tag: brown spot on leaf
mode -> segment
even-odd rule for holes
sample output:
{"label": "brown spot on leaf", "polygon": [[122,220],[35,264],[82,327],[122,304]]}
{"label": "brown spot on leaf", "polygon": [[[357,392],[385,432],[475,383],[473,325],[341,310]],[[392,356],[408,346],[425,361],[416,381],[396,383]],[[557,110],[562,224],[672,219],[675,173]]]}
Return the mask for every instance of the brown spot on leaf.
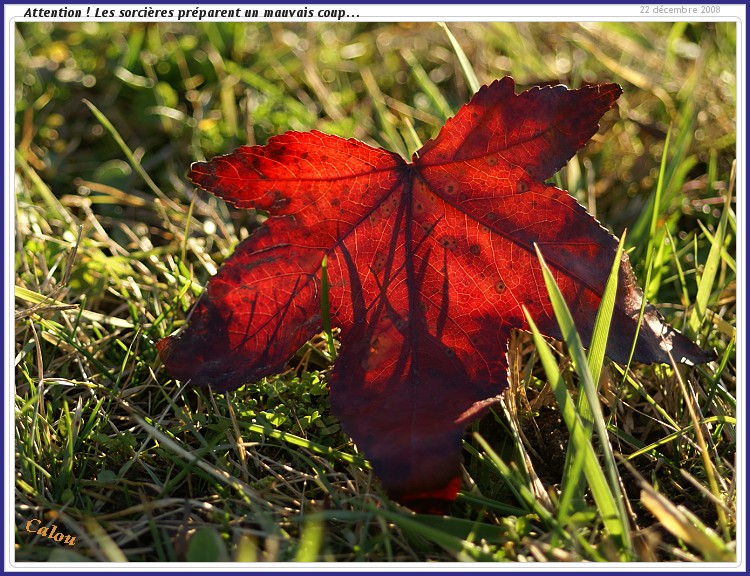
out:
{"label": "brown spot on leaf", "polygon": [[390,216],[396,209],[398,207],[399,197],[393,194],[382,204],[380,209],[382,214],[386,217]]}
{"label": "brown spot on leaf", "polygon": [[273,191],[273,203],[271,207],[273,209],[281,209],[290,203],[290,199],[282,194],[280,190],[277,189]]}
{"label": "brown spot on leaf", "polygon": [[449,250],[453,250],[457,247],[457,243],[456,239],[450,236],[442,236],[439,241],[442,247]]}
{"label": "brown spot on leaf", "polygon": [[372,269],[376,272],[380,272],[385,266],[387,259],[385,254],[377,254],[374,260],[372,265]]}

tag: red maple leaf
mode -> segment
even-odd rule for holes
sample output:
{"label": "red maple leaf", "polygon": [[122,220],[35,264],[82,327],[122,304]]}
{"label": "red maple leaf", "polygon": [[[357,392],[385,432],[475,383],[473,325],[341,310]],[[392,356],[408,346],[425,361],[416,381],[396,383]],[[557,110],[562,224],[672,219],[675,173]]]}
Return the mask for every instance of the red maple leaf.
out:
{"label": "red maple leaf", "polygon": [[[332,411],[368,458],[391,496],[422,511],[453,499],[459,487],[461,439],[466,425],[483,413],[507,386],[507,345],[512,328],[525,329],[524,305],[543,334],[560,337],[534,247],[540,248],[569,305],[584,343],[590,339],[593,323],[618,242],[566,192],[544,182],[573,156],[598,129],[598,121],[623,92],[617,84],[591,85],[572,91],[563,86],[534,88],[516,96],[512,79],[507,77],[482,88],[409,162],[391,152],[318,132],[290,132],[271,138],[266,146],[243,147],[205,163],[194,163],[189,177],[195,184],[241,208],[257,208],[271,213],[264,225],[242,242],[214,276],[181,332],[157,343],[167,370],[176,378],[223,392],[280,371],[298,348],[321,330],[321,262],[327,256],[331,322],[340,328],[341,349],[329,380]],[[677,361],[703,362],[712,357],[664,323],[652,306],[647,306],[633,358],[641,362],[669,362],[669,352]],[[626,256],[619,271],[619,291],[606,353],[615,361],[627,362],[643,297]]]}

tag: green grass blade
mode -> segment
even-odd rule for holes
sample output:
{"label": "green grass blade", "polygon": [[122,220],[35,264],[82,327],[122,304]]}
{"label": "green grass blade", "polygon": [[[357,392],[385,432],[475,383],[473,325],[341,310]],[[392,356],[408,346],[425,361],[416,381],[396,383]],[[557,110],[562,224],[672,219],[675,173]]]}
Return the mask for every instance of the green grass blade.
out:
{"label": "green grass blade", "polygon": [[423,537],[455,555],[459,560],[470,561],[488,561],[492,558],[483,551],[481,546],[472,543],[465,539],[453,535],[443,526],[437,525],[433,522],[423,522],[420,517],[407,516],[386,510],[377,510],[377,514],[384,517],[387,521],[397,526],[402,530]]}
{"label": "green grass blade", "polygon": [[453,34],[445,23],[439,22],[438,24],[445,32],[449,40],[458,60],[468,86],[474,94],[478,91],[481,85],[477,78],[476,74],[468,58]]}
{"label": "green grass blade", "polygon": [[243,423],[242,428],[259,435],[266,436],[279,440],[293,446],[304,448],[333,460],[352,464],[362,469],[367,470],[371,469],[369,462],[362,457],[357,455],[349,454],[345,452],[301,437],[275,428],[267,424],[264,425],[251,423]]}
{"label": "green grass blade", "polygon": [[574,403],[566,387],[564,379],[547,344],[527,311],[525,312],[539,356],[556,399],[564,422],[570,433],[570,443],[576,451],[584,453],[583,468],[593,496],[606,528],[619,545],[621,555],[626,559],[632,556],[628,527],[621,505],[611,490],[606,477],[599,463],[590,440],[586,436],[583,423],[575,408]]}
{"label": "green grass blade", "polygon": [[187,449],[178,441],[174,439],[159,426],[152,424],[149,420],[134,412],[130,414],[132,419],[166,450],[173,454],[176,458],[186,464],[194,464],[202,471],[219,482],[237,491],[239,495],[255,505],[264,508],[271,507],[255,488],[234,477],[225,470],[217,467],[197,457],[192,451]]}
{"label": "green grass blade", "polygon": [[332,331],[330,315],[329,290],[330,287],[327,272],[327,256],[324,255],[321,266],[321,313],[324,332],[326,336],[327,345],[329,354],[332,361],[336,359],[336,351],[334,339]]}
{"label": "green grass blade", "polygon": [[[732,272],[736,273],[737,269],[735,258],[727,251],[725,246],[722,246],[721,254],[721,258],[732,271]],[[706,226],[702,221],[698,220],[697,223],[702,232],[707,239],[709,243],[713,244],[715,236]],[[730,211],[730,216],[728,224],[732,224],[731,208]],[[726,230],[727,234],[730,230]],[[725,244],[726,242],[726,235],[725,237]]]}
{"label": "green grass blade", "polygon": [[412,120],[407,116],[403,116],[402,119],[403,123],[402,136],[410,150],[416,151],[422,148],[423,144],[415,129]]}
{"label": "green grass blade", "polygon": [[431,80],[421,64],[410,50],[406,49],[401,51],[401,55],[409,66],[418,84],[432,102],[434,106],[440,114],[443,121],[454,115],[454,112],[437,85]]}
{"label": "green grass blade", "polygon": [[592,375],[593,381],[596,385],[599,381],[603,364],[613,312],[615,306],[619,271],[626,235],[624,232],[618,246],[597,314],[593,330],[591,342],[588,353],[588,365]]}
{"label": "green grass blade", "polygon": [[[650,444],[638,449],[627,456],[627,460],[632,460],[643,454],[648,453],[656,449],[673,441],[678,440],[694,429],[694,424],[691,424],[663,437],[656,441]],[[727,423],[731,425],[736,425],[736,419],[729,416],[710,416],[701,421],[704,424],[719,423]]]}
{"label": "green grass blade", "polygon": [[[658,227],[669,228],[674,235],[680,215],[680,211],[670,211],[666,209],[681,198],[683,184],[698,160],[689,153],[695,127],[695,120],[690,103],[686,103],[674,127],[670,124],[670,143],[666,142],[660,167],[661,180],[661,189],[659,190],[659,183],[641,211],[641,215],[630,229],[630,245],[635,247],[636,257],[631,256],[635,262],[642,262],[658,241],[651,232],[654,215],[656,212]],[[646,298],[650,296],[647,291]]]}
{"label": "green grass blade", "polygon": [[561,292],[551,272],[547,266],[539,249],[535,247],[541,264],[545,282],[556,317],[575,368],[580,379],[584,391],[587,396],[594,424],[604,449],[604,454],[611,488],[614,494],[619,491],[619,482],[617,476],[615,459],[608,441],[606,426],[599,402],[597,388],[588,366],[588,361],[581,341],[576,329],[572,316]]}
{"label": "green grass blade", "polygon": [[295,562],[313,562],[318,561],[323,544],[324,530],[324,524],[322,520],[313,518],[306,521],[301,535],[298,549],[295,558]]}
{"label": "green grass blade", "polygon": [[[606,477],[610,487],[607,492],[614,501],[617,513],[614,520],[610,520],[610,524],[617,524],[623,550],[631,551],[628,527],[628,517],[621,500],[612,495],[620,493],[620,481],[614,456],[609,440],[606,425],[598,399],[598,394],[580,338],[575,328],[572,316],[555,280],[545,262],[539,248],[535,246],[539,258],[550,299],[559,325],[584,391],[588,398],[594,425],[601,444],[605,463]],[[583,422],[576,410],[575,422],[569,419],[572,427],[571,432],[583,437],[584,443],[576,442],[577,451],[583,449],[589,452],[587,446],[590,447]],[[593,492],[594,488],[589,474],[594,467],[601,470],[597,461],[593,463],[588,462],[590,455],[587,454],[584,464],[586,475]],[[564,386],[561,376],[556,383],[556,387]],[[555,393],[557,398],[560,393],[559,390]],[[538,351],[542,354],[542,350],[537,346]],[[566,388],[564,393],[569,396]],[[548,371],[548,377],[553,378]]]}
{"label": "green grass blade", "polygon": [[726,235],[731,203],[734,178],[734,165],[730,179],[730,185],[728,189],[724,207],[717,230],[714,236],[699,284],[694,306],[688,322],[688,334],[694,337],[698,335],[706,315],[709,300],[711,296],[715,279],[721,262],[724,240]]}
{"label": "green grass blade", "polygon": [[138,173],[155,195],[165,202],[172,209],[180,211],[180,207],[176,205],[174,201],[164,194],[145,170],[123,139],[115,127],[103,113],[92,103],[85,99],[83,101],[103,127],[109,132],[123,152],[134,170]]}
{"label": "green grass blade", "polygon": [[391,114],[386,106],[385,99],[370,69],[365,66],[360,72],[366,88],[374,106],[382,128],[385,139],[390,148],[400,154],[403,158],[408,159],[410,156],[406,145],[403,139],[394,125]]}
{"label": "green grass blade", "polygon": [[[657,249],[661,247],[661,240],[664,235],[657,232],[658,224],[665,182],[665,174],[672,127],[670,124],[665,141],[659,171],[656,189],[655,189],[649,229],[648,240],[646,247],[646,268],[650,269],[653,264],[654,255]],[[653,298],[660,284],[659,279],[659,275],[657,272],[655,281],[645,285],[645,299],[648,300]]]}
{"label": "green grass blade", "polygon": [[513,505],[486,497],[468,493],[460,492],[457,497],[457,502],[464,502],[471,505],[475,508],[482,508],[495,511],[504,516],[518,516],[526,514],[527,510]]}
{"label": "green grass blade", "polygon": [[55,216],[62,218],[66,223],[72,227],[75,225],[74,219],[68,211],[62,204],[49,187],[39,175],[28,163],[22,153],[17,150],[15,152],[15,161],[22,171],[34,185],[37,191],[41,197],[46,207],[48,217]]}
{"label": "green grass blade", "polygon": [[[718,367],[713,378],[708,387],[706,399],[701,409],[704,412],[708,411],[710,407],[714,404],[714,399],[719,390],[720,382],[732,354],[736,341],[736,336],[733,336],[730,341],[724,353],[720,358],[718,362]],[[736,405],[736,400],[733,396],[729,401],[724,394],[722,397],[726,402],[728,400],[730,405],[734,408]]]}
{"label": "green grass blade", "polygon": [[189,541],[185,557],[185,561],[190,563],[211,562],[228,562],[230,558],[224,542],[216,529],[209,526],[201,526],[194,532]]}
{"label": "green grass blade", "polygon": [[635,473],[638,482],[641,488],[641,502],[648,511],[656,517],[664,528],[677,538],[701,552],[702,557],[708,561],[721,562],[732,562],[736,560],[736,552],[731,545],[727,545],[718,534],[706,526],[698,517],[683,506],[674,504],[671,500],[656,490],[641,478],[639,474]]}
{"label": "green grass blade", "polygon": [[[625,238],[624,233],[619,244],[605,288],[595,322],[588,354],[588,367],[591,373],[592,381],[598,389],[616,297],[620,264]],[[576,504],[582,502],[585,485],[582,474],[583,460],[583,453],[576,451],[567,451],[563,475],[561,483],[562,489],[558,511],[558,521],[564,526],[568,517],[572,512]],[[586,437],[591,438],[593,419],[591,408],[586,394],[581,385],[579,389],[577,408],[585,427]]]}
{"label": "green grass blade", "polygon": [[680,292],[682,300],[682,303],[686,308],[689,304],[690,300],[688,292],[686,277],[677,251],[677,247],[673,235],[667,230],[665,229],[666,239],[671,249],[673,263],[678,276]]}
{"label": "green grass blade", "polygon": [[535,513],[546,525],[554,527],[556,522],[553,516],[541,504],[536,498],[523,473],[519,470],[517,466],[508,466],[483,437],[476,432],[474,436],[478,443],[487,455],[488,461],[496,470],[519,502],[523,504],[529,511]]}

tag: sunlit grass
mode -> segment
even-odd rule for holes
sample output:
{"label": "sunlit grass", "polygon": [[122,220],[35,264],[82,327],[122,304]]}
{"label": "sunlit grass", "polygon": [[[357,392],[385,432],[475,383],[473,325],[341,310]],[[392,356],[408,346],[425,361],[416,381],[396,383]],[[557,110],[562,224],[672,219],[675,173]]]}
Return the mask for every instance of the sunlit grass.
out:
{"label": "sunlit grass", "polygon": [[[18,560],[181,561],[427,561],[730,560],[736,525],[736,218],[733,191],[735,78],[733,25],[716,23],[448,24],[448,31],[437,24],[38,24],[20,24],[17,29],[16,322],[16,539]],[[301,349],[284,373],[217,396],[176,383],[163,371],[153,344],[179,327],[208,279],[238,243],[263,221],[265,214],[232,210],[216,198],[195,191],[185,177],[189,164],[287,130],[318,129],[410,154],[470,97],[475,77],[480,84],[513,74],[520,89],[545,82],[619,82],[626,90],[598,136],[554,178],[618,235],[627,227],[625,250],[649,297],[672,324],[718,354],[717,362],[697,367],[617,365],[599,357],[604,345],[595,339],[586,361],[576,344],[536,343],[528,333],[514,333],[509,349],[510,387],[499,408],[476,425],[465,438],[464,487],[448,518],[415,516],[387,499],[364,459],[329,412],[326,381],[335,347],[336,326]],[[81,536],[70,550],[22,531],[32,516]],[[572,424],[589,420],[596,433],[568,433]],[[565,463],[569,444],[587,457]]]}

